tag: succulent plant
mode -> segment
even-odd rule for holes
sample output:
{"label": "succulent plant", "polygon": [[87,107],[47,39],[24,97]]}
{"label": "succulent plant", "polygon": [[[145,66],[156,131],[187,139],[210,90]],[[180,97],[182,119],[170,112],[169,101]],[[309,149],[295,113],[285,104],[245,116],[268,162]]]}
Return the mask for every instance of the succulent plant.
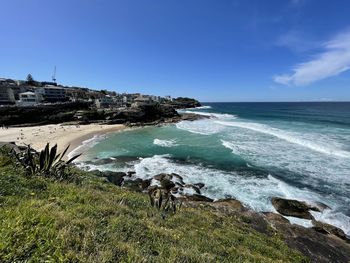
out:
{"label": "succulent plant", "polygon": [[68,166],[70,164],[82,154],[76,155],[65,162],[63,159],[69,147],[69,144],[62,153],[57,153],[57,144],[50,148],[49,142],[47,143],[44,149],[39,153],[32,149],[29,144],[25,151],[18,152],[12,151],[12,153],[15,157],[17,161],[20,165],[24,167],[28,176],[33,176],[37,175],[49,177],[54,177],[55,179],[62,180],[67,178],[67,175],[65,174],[65,170]]}

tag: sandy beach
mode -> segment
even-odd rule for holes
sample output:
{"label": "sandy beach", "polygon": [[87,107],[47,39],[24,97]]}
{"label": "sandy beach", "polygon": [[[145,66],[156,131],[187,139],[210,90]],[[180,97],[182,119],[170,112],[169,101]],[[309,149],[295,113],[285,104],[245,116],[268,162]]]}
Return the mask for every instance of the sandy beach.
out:
{"label": "sandy beach", "polygon": [[52,146],[57,143],[59,152],[63,151],[67,145],[70,145],[68,153],[72,151],[86,140],[91,138],[96,135],[100,135],[115,131],[121,130],[126,127],[122,124],[110,125],[97,124],[81,125],[74,125],[52,124],[53,125],[48,125],[28,127],[10,127],[7,129],[0,129],[0,142],[14,142],[19,145],[26,145],[30,144],[34,149],[39,150],[43,149],[48,141]]}

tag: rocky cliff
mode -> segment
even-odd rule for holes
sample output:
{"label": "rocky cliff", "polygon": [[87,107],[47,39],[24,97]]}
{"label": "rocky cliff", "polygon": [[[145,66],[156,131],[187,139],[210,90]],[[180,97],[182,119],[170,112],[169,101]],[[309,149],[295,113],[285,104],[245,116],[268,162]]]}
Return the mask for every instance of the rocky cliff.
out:
{"label": "rocky cliff", "polygon": [[77,121],[81,123],[100,122],[104,122],[108,124],[125,123],[149,123],[157,121],[161,122],[170,120],[174,117],[174,120],[180,120],[178,114],[173,105],[165,104],[146,105],[134,108],[126,108],[110,110],[102,110],[90,109],[90,105],[87,103],[64,103],[60,104],[56,104],[31,107],[0,107],[0,125],[12,126],[13,125],[35,125],[52,124],[66,122]]}

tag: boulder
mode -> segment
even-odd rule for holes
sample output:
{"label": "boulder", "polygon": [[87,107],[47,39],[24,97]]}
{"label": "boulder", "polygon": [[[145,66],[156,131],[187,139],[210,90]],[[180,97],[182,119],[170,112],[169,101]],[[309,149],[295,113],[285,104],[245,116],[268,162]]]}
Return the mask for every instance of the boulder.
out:
{"label": "boulder", "polygon": [[281,214],[287,216],[291,216],[306,219],[313,219],[313,217],[309,211],[312,207],[303,202],[297,200],[285,199],[277,197],[272,197],[271,201],[276,210]]}
{"label": "boulder", "polygon": [[201,189],[206,185],[203,183],[197,183],[193,185],[197,186],[199,189]]}
{"label": "boulder", "polygon": [[89,172],[96,176],[100,177],[104,177],[105,176],[104,173],[98,170],[92,170]]}
{"label": "boulder", "polygon": [[313,225],[313,229],[318,232],[325,234],[332,234],[344,240],[347,240],[346,233],[345,235],[344,231],[339,228],[332,225],[314,220],[312,221]]}
{"label": "boulder", "polygon": [[106,176],[108,181],[118,186],[121,186],[124,180],[124,178],[126,175],[126,173],[120,172],[103,172],[104,176]]}
{"label": "boulder", "polygon": [[175,173],[173,173],[170,175],[174,178],[172,179],[177,179],[173,181],[176,181],[181,184],[184,185],[185,184],[183,180],[183,177]]}
{"label": "boulder", "polygon": [[193,194],[195,195],[185,195],[186,200],[188,201],[192,201],[199,202],[197,201],[204,202],[213,202],[213,199],[207,197],[203,195],[197,194]]}
{"label": "boulder", "polygon": [[164,177],[168,174],[163,173],[161,174],[155,175],[153,178],[158,181],[160,181],[164,179]]}
{"label": "boulder", "polygon": [[167,180],[171,180],[173,179],[173,175],[171,174],[162,173],[157,175],[156,175],[152,178],[158,181],[161,181],[165,179]]}
{"label": "boulder", "polygon": [[145,180],[138,178],[134,180],[125,180],[122,185],[123,187],[128,188],[128,189],[133,191],[140,192],[144,191],[149,187],[151,183],[151,179],[147,179]]}
{"label": "boulder", "polygon": [[311,204],[310,206],[310,210],[316,211],[318,212],[322,212],[327,209],[332,209],[329,206],[321,202],[313,202],[312,206]]}
{"label": "boulder", "polygon": [[238,211],[238,212],[242,211],[247,210],[242,204],[241,202],[235,199],[231,198],[226,198],[228,199],[220,199],[213,202],[214,207],[215,207],[226,212],[234,212]]}
{"label": "boulder", "polygon": [[134,171],[128,171],[127,174],[128,177],[131,177],[137,173]]}
{"label": "boulder", "polygon": [[164,179],[160,181],[161,187],[164,189],[169,190],[174,187],[175,187],[175,182],[174,184],[171,180],[167,179],[164,178]]}
{"label": "boulder", "polygon": [[264,215],[268,222],[272,223],[273,224],[277,223],[284,224],[288,224],[290,223],[288,219],[279,214],[270,212],[263,212]]}
{"label": "boulder", "polygon": [[192,184],[186,184],[185,183],[184,188],[190,188],[194,190],[197,194],[201,194],[201,193],[200,189],[196,186]]}

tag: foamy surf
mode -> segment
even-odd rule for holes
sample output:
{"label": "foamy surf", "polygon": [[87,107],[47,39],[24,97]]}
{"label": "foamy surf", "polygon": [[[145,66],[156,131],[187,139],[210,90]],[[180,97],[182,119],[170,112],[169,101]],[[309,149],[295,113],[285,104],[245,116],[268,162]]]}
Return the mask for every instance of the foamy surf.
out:
{"label": "foamy surf", "polygon": [[236,119],[237,117],[236,115],[230,114],[224,114],[208,112],[195,111],[191,111],[187,110],[188,111],[183,111],[181,112],[187,113],[191,113],[203,116],[209,117],[215,119]]}
{"label": "foamy surf", "polygon": [[350,158],[350,152],[339,149],[327,147],[326,145],[319,144],[300,138],[297,134],[293,134],[289,132],[285,131],[262,124],[257,123],[235,122],[231,122],[215,121],[215,123],[225,126],[235,127],[252,130],[261,133],[267,134],[289,142],[295,144],[305,147],[317,152],[344,158]]}
{"label": "foamy surf", "polygon": [[172,147],[177,146],[176,141],[177,140],[168,140],[154,139],[153,144],[156,145],[163,147]]}
{"label": "foamy surf", "polygon": [[[306,189],[300,189],[290,185],[270,175],[265,178],[258,178],[253,176],[247,177],[242,176],[234,172],[228,172],[193,164],[182,164],[173,162],[170,155],[155,155],[155,156],[141,159],[135,166],[136,176],[144,179],[151,178],[155,175],[161,173],[176,173],[181,175],[186,182],[193,183],[203,182],[206,186],[202,191],[204,195],[214,199],[219,199],[225,197],[231,197],[235,198],[256,211],[267,211],[276,212],[270,201],[272,197],[276,196],[291,199],[306,201],[310,203],[317,202],[323,202],[333,208],[333,210],[326,210],[322,213],[313,213],[316,219],[324,222],[329,223],[341,228],[348,234],[350,234],[350,218],[339,211],[335,210],[336,205],[333,201],[326,200],[318,194]],[[293,223],[302,225],[308,227],[312,225],[310,220],[304,220],[296,218],[288,218]]]}
{"label": "foamy surf", "polygon": [[207,105],[205,106],[195,107],[195,109],[211,109],[212,107]]}
{"label": "foamy surf", "polygon": [[201,120],[197,121],[183,121],[176,124],[176,128],[187,131],[192,133],[204,135],[212,135],[220,132],[225,129],[224,128],[223,126],[213,124],[213,122],[209,120]]}
{"label": "foamy surf", "polygon": [[77,147],[67,154],[67,157],[70,158],[78,154],[81,154],[87,151],[94,146],[100,141],[104,139],[106,137],[103,135],[94,135],[92,138],[85,140]]}

